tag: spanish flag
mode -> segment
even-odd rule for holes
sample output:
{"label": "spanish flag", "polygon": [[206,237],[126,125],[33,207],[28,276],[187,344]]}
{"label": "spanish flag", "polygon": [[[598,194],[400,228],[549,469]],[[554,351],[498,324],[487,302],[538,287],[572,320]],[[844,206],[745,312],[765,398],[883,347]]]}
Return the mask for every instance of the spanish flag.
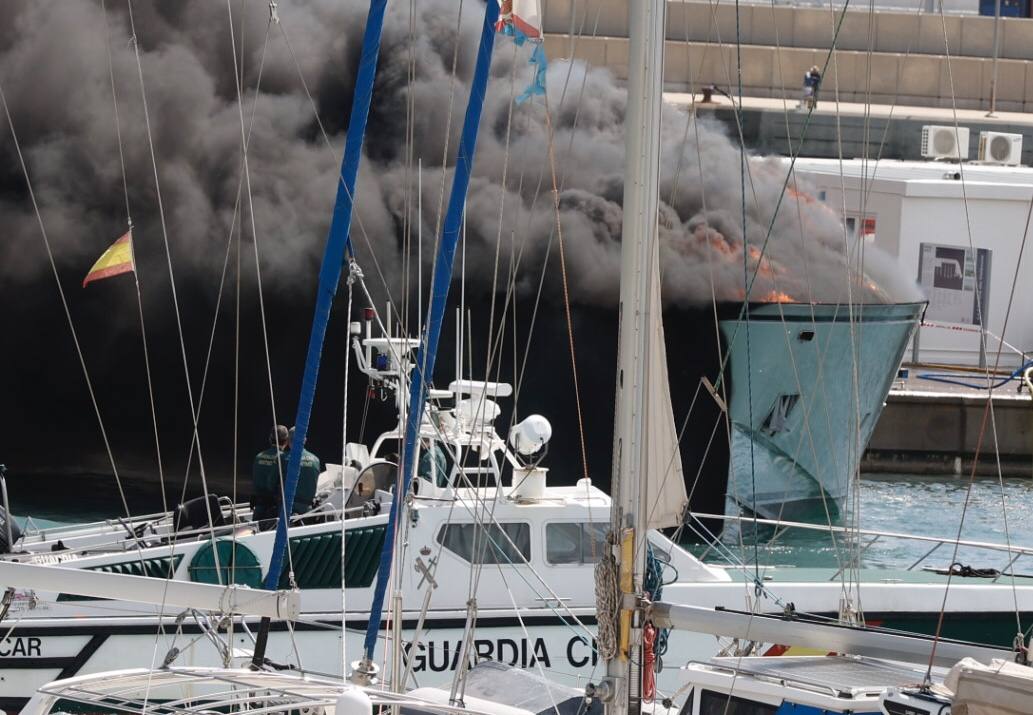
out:
{"label": "spanish flag", "polygon": [[83,287],[93,281],[102,279],[129,272],[133,272],[135,268],[132,245],[131,229],[111,245],[100,257],[89,271],[83,282]]}

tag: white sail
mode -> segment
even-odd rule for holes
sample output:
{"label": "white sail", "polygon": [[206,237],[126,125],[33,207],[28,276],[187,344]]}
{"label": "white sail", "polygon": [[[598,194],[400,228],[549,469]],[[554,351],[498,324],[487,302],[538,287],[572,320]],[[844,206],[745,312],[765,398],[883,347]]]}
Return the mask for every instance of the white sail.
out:
{"label": "white sail", "polygon": [[684,515],[687,498],[671,398],[663,326],[658,253],[658,241],[654,241],[649,305],[646,315],[646,339],[650,343],[646,350],[648,361],[646,379],[644,441],[647,469],[643,477],[642,497],[645,508],[648,528],[665,528],[679,525]]}
{"label": "white sail", "polygon": [[[652,1],[628,5],[631,34],[625,143],[625,178],[623,203],[620,322],[613,477],[611,487],[615,504],[614,525],[634,526],[637,531],[678,525],[687,500],[679,456],[669,388],[661,308],[659,260],[658,193],[663,45],[665,6],[661,1]],[[644,543],[636,544],[636,563],[644,558]]]}

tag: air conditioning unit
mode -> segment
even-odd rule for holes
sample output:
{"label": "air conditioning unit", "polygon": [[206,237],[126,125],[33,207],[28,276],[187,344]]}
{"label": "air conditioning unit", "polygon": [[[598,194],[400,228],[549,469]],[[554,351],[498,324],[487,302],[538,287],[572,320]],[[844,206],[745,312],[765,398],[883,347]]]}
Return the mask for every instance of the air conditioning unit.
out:
{"label": "air conditioning unit", "polygon": [[922,127],[921,156],[925,158],[964,160],[968,158],[969,148],[969,129],[965,127],[927,125]]}
{"label": "air conditioning unit", "polygon": [[1022,142],[1022,135],[1018,134],[984,131],[979,134],[978,158],[980,162],[1004,165],[1019,165],[1021,160]]}

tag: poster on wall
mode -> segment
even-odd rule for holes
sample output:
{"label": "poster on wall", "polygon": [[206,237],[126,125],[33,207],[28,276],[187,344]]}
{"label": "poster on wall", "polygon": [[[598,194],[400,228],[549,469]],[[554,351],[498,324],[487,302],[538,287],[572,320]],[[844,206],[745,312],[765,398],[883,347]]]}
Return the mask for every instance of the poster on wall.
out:
{"label": "poster on wall", "polygon": [[989,249],[973,249],[965,247],[921,243],[918,270],[918,281],[929,302],[925,318],[936,321],[985,327],[989,298],[989,289],[991,253]]}

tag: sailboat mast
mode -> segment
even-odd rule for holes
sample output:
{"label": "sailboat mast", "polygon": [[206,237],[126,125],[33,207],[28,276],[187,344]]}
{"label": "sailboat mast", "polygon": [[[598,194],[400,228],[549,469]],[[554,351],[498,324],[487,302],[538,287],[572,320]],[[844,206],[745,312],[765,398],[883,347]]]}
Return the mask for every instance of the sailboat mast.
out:
{"label": "sailboat mast", "polygon": [[666,0],[641,0],[628,3],[630,38],[627,106],[625,124],[625,182],[623,206],[619,342],[617,378],[617,396],[612,483],[613,500],[612,523],[618,568],[619,602],[620,613],[617,654],[607,662],[607,675],[613,696],[606,705],[608,715],[638,712],[641,692],[642,613],[633,606],[643,590],[648,507],[644,502],[643,482],[648,476],[650,450],[644,425],[649,403],[650,347],[656,348],[650,330],[658,316],[648,315],[660,306],[653,298],[658,276],[652,265],[657,261],[660,127]]}

